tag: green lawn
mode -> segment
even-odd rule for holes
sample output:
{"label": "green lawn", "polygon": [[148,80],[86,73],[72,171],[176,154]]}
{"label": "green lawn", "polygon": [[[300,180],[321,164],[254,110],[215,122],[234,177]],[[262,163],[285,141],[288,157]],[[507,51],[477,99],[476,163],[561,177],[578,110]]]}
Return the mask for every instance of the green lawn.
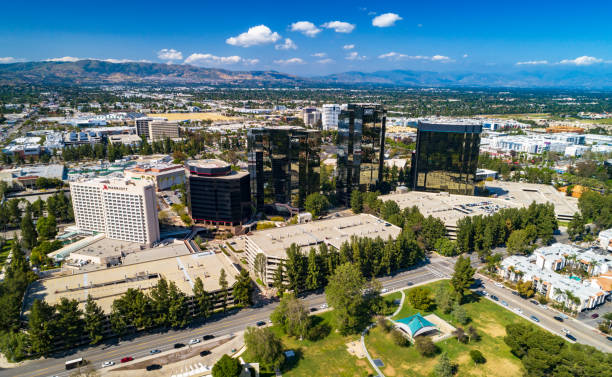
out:
{"label": "green lawn", "polygon": [[[333,329],[331,312],[326,312],[314,317],[330,325],[332,329],[328,336],[321,340],[313,341],[295,339],[284,334],[280,328],[272,325],[271,329],[281,338],[286,350],[294,350],[296,354],[296,360],[289,360],[282,369],[283,376],[292,377],[343,376],[347,377],[360,376],[366,376],[373,371],[366,358],[359,359],[347,352],[346,343],[360,339],[360,335],[342,336]],[[249,360],[248,350],[244,355],[245,362]],[[275,375],[271,374],[262,374],[262,376]]]}
{"label": "green lawn", "polygon": [[[453,363],[458,366],[456,376],[513,376],[522,375],[524,371],[520,360],[511,354],[508,346],[502,341],[505,334],[505,327],[508,323],[527,321],[488,300],[474,297],[474,301],[463,305],[466,311],[472,320],[470,324],[476,328],[483,338],[478,342],[463,344],[452,338],[437,343],[441,350],[446,352]],[[414,346],[403,348],[396,346],[388,335],[378,328],[374,328],[366,338],[366,345],[372,357],[381,359],[386,365],[382,369],[386,376],[430,376],[437,361],[438,357],[426,358],[419,355]],[[482,365],[475,365],[468,355],[471,349],[479,349],[488,361]],[[411,306],[406,298],[403,307],[396,319],[405,317],[420,312]],[[435,310],[433,312],[456,327],[459,326],[450,316]],[[425,286],[433,291],[438,286],[448,286],[448,280],[442,280]],[[422,312],[423,315],[430,314]]]}

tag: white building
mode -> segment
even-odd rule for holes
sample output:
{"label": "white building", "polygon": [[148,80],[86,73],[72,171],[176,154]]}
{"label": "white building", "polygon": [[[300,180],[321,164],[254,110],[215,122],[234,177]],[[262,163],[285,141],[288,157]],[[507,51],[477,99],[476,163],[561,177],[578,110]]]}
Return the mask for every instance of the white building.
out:
{"label": "white building", "polygon": [[[513,282],[524,281],[528,281],[532,282],[534,290],[548,298],[559,303],[565,303],[566,306],[578,312],[582,311],[586,309],[591,309],[604,302],[607,292],[588,281],[581,282],[549,270],[540,268],[536,262],[536,255],[529,256],[531,257],[517,256],[511,256],[503,260],[499,269],[499,273],[503,278]],[[572,297],[576,298],[578,302],[573,302]]]}
{"label": "white building", "polygon": [[544,269],[552,271],[557,271],[562,269],[567,265],[576,266],[582,268],[591,276],[596,276],[612,270],[612,258],[605,255],[598,254],[591,250],[585,250],[566,244],[556,243],[549,246],[539,248],[534,251],[533,255],[536,259],[536,264],[540,269]]}
{"label": "white building", "polygon": [[315,108],[313,107],[308,107],[303,109],[302,110],[302,115],[303,121],[306,126],[316,126],[319,121],[321,121],[321,112]]}
{"label": "white building", "polygon": [[108,238],[132,242],[150,246],[159,240],[160,236],[156,202],[155,187],[151,182],[121,179],[96,179],[70,183],[70,188],[76,224],[80,230],[105,233]]}
{"label": "white building", "polygon": [[612,228],[610,229],[604,230],[600,232],[598,238],[600,245],[600,247],[604,250],[608,251],[612,251]]}
{"label": "white building", "polygon": [[324,104],[322,107],[322,124],[323,130],[333,130],[337,129],[338,125],[338,118],[340,114],[341,109],[340,105],[336,104]]}

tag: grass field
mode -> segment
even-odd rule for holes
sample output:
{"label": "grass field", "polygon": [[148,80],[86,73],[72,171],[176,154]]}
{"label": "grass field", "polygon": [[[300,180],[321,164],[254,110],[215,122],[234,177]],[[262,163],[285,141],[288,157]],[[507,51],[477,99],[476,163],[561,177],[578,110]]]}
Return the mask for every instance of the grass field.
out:
{"label": "grass field", "polygon": [[153,114],[147,114],[148,117],[160,117],[168,119],[168,121],[198,120],[203,120],[222,121],[236,119],[219,114],[215,113],[155,113]]}
{"label": "grass field", "polygon": [[[445,351],[450,359],[457,367],[457,376],[513,376],[522,375],[524,371],[520,360],[511,354],[509,348],[503,341],[505,334],[505,326],[510,323],[527,321],[486,299],[474,297],[474,301],[463,305],[471,320],[470,325],[474,326],[483,338],[478,342],[463,344],[452,338],[437,343],[441,351]],[[386,365],[382,370],[386,376],[431,376],[439,356],[432,358],[421,357],[414,346],[403,348],[395,345],[389,335],[378,328],[374,328],[366,338],[366,345],[372,357],[381,359]],[[472,349],[479,349],[487,360],[486,364],[476,365],[471,359],[468,352]],[[402,318],[419,312],[410,305],[406,299],[402,309],[395,319]],[[433,309],[433,313],[446,320],[456,327],[460,326],[452,320],[451,316]],[[448,286],[448,281],[444,280],[427,285],[432,291],[438,286]],[[429,313],[420,312],[424,315]]]}

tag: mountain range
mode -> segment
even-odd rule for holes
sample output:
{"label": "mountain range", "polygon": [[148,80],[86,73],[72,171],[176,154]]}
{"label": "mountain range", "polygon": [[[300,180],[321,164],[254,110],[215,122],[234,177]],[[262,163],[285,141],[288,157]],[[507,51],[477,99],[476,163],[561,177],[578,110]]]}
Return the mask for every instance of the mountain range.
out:
{"label": "mountain range", "polygon": [[215,68],[204,68],[188,65],[136,62],[116,63],[98,60],[81,60],[68,62],[58,61],[44,61],[0,64],[0,85],[39,84],[64,84],[69,83],[79,85],[114,84],[163,84],[247,86],[251,87],[286,86],[352,86],[356,85],[426,87],[486,87],[608,89],[612,88],[612,74],[608,71],[597,69],[548,68],[544,70],[524,70],[507,73],[460,72],[444,72],[401,70],[366,72],[354,71],[316,77],[304,77],[273,71],[237,71]]}

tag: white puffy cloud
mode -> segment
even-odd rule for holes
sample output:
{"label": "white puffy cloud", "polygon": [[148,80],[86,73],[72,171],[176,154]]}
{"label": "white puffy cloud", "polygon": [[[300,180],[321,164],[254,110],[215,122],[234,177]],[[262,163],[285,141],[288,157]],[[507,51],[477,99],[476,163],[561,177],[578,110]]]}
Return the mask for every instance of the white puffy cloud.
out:
{"label": "white puffy cloud", "polygon": [[260,61],[257,59],[246,59],[239,56],[229,56],[225,57],[221,56],[217,56],[210,54],[195,53],[187,57],[184,62],[185,64],[200,65],[229,65],[236,64],[253,65],[258,63]]}
{"label": "white puffy cloud", "polygon": [[346,44],[348,45],[344,45],[343,48],[345,50],[351,50],[355,48],[355,45],[353,44]]}
{"label": "white puffy cloud", "polygon": [[250,28],[245,32],[235,37],[231,37],[226,39],[226,43],[231,45],[243,47],[248,47],[256,45],[271,43],[277,42],[282,37],[276,32],[272,32],[267,26],[263,25],[259,25]]}
{"label": "white puffy cloud", "polygon": [[322,64],[329,64],[334,62],[334,60],[329,58],[325,58],[327,59],[321,59],[317,61],[317,63]]}
{"label": "white puffy cloud", "polygon": [[306,21],[299,21],[292,24],[291,25],[291,31],[294,31],[299,32],[305,35],[310,37],[314,37],[319,33],[321,32],[321,29],[315,26],[312,22]]}
{"label": "white puffy cloud", "polygon": [[332,21],[325,23],[321,26],[328,29],[332,29],[336,32],[341,33],[350,33],[355,29],[355,25],[346,22],[338,21]]}
{"label": "white puffy cloud", "polygon": [[367,58],[364,56],[360,56],[358,52],[354,51],[352,52],[350,52],[345,58],[345,59],[350,60],[364,60]]}
{"label": "white puffy cloud", "polygon": [[559,62],[559,64],[563,64],[581,66],[586,66],[603,62],[603,59],[598,58],[589,56],[582,56],[574,59],[565,59]]}
{"label": "white puffy cloud", "polygon": [[297,49],[297,45],[291,40],[292,39],[286,38],[283,44],[281,44],[275,45],[275,49],[278,50],[295,50]]}
{"label": "white puffy cloud", "polygon": [[312,54],[312,56],[320,58],[323,58],[327,56],[327,54],[323,52],[318,52],[320,53],[316,53]]}
{"label": "white puffy cloud", "polygon": [[23,62],[25,60],[21,59],[17,59],[13,57],[0,57],[0,64],[6,64],[19,62]]}
{"label": "white puffy cloud", "polygon": [[398,14],[392,13],[386,13],[375,17],[372,21],[372,25],[378,27],[387,27],[394,26],[397,21],[402,20],[402,16],[401,18]]}
{"label": "white puffy cloud", "polygon": [[297,58],[292,58],[284,60],[275,60],[274,63],[279,64],[284,64],[282,65],[291,64],[303,64],[305,63],[303,59],[295,57]]}
{"label": "white puffy cloud", "polygon": [[393,61],[404,60],[408,59],[411,60],[425,60],[444,63],[452,62],[455,61],[446,56],[440,55],[428,56],[420,55],[416,55],[412,56],[400,53],[394,52],[390,52],[378,56],[379,59],[385,59]]}
{"label": "white puffy cloud", "polygon": [[48,59],[45,61],[60,62],[77,62],[75,61],[85,60],[85,58],[80,58],[68,56],[63,56],[65,57],[54,58]]}
{"label": "white puffy cloud", "polygon": [[444,62],[451,62],[454,61],[447,56],[439,55],[435,55],[431,57],[432,62],[433,61]]}
{"label": "white puffy cloud", "polygon": [[546,60],[534,60],[530,61],[527,61],[517,62],[516,65],[544,65],[548,64],[548,61]]}
{"label": "white puffy cloud", "polygon": [[467,54],[463,54],[462,57],[464,58],[466,58],[470,55]]}
{"label": "white puffy cloud", "polygon": [[157,56],[159,59],[164,60],[182,60],[183,58],[182,52],[178,51],[174,49],[163,49],[159,51],[158,50]]}

